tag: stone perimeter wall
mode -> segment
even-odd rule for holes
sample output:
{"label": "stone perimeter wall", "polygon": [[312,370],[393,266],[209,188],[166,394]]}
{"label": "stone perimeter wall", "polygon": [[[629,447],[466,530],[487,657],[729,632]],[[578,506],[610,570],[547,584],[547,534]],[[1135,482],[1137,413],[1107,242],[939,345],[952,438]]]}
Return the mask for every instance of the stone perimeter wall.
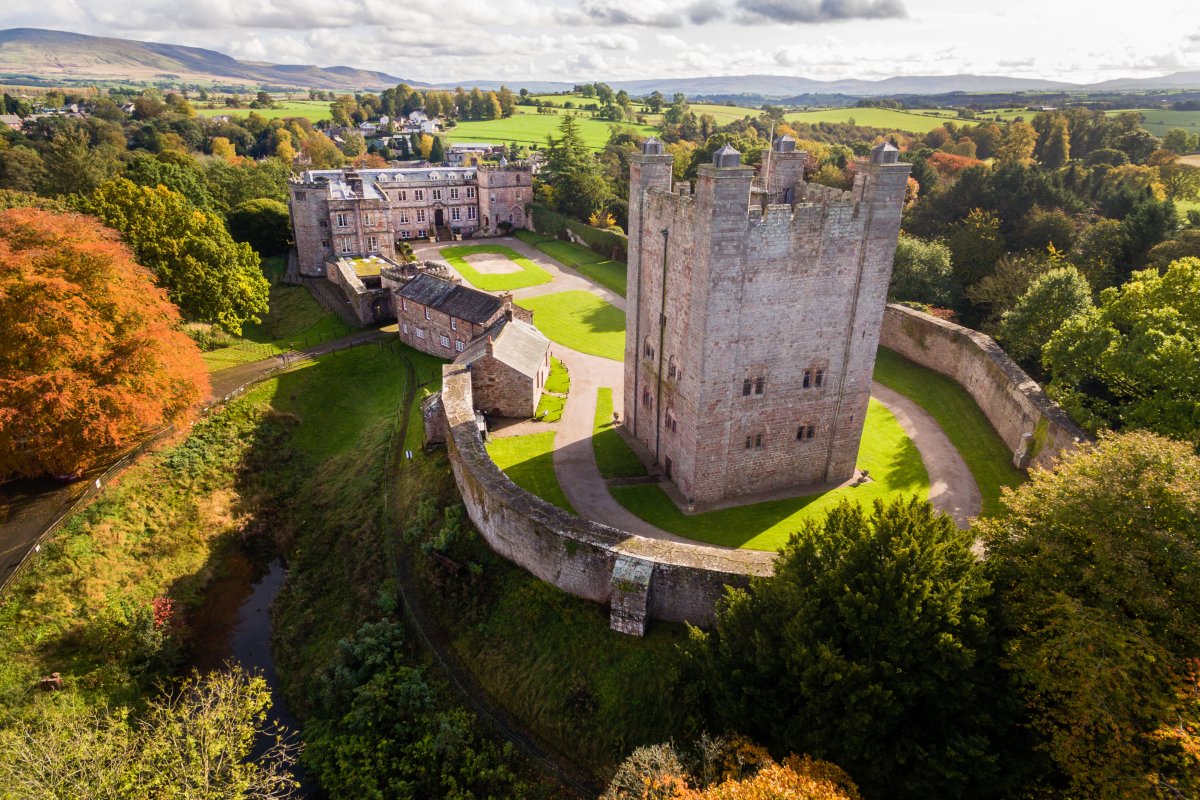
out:
{"label": "stone perimeter wall", "polygon": [[641,636],[648,618],[710,626],[715,617],[715,607],[726,585],[745,586],[752,575],[768,575],[773,571],[774,553],[648,539],[574,516],[516,486],[490,459],[476,425],[470,371],[452,363],[443,367],[442,405],[447,427],[447,447],[457,486],[471,520],[494,551],[564,591],[610,607],[613,629]]}
{"label": "stone perimeter wall", "polygon": [[1090,438],[1063,411],[1046,396],[1039,385],[1013,361],[991,337],[903,306],[889,304],[884,313],[880,344],[918,364],[950,377],[969,393],[1014,455],[1014,464],[1020,468],[1034,466],[1049,468],[1060,453]]}

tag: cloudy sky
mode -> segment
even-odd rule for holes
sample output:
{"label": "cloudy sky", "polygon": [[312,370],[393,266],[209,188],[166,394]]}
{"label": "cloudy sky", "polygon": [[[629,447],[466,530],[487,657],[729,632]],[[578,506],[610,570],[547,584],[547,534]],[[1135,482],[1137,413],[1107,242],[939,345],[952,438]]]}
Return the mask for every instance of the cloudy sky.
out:
{"label": "cloudy sky", "polygon": [[1125,76],[1143,77],[1200,68],[1200,18],[1194,1],[1150,0],[1137,4],[1121,3],[1119,15],[1094,0],[821,0],[436,0],[420,3],[371,0],[10,0],[0,4],[0,28],[30,26],[206,47],[244,59],[289,63],[343,64],[383,70],[405,78],[431,82],[509,79],[581,81],[738,74],[796,75],[821,79],[888,77],[892,75],[983,73],[1087,82]]}

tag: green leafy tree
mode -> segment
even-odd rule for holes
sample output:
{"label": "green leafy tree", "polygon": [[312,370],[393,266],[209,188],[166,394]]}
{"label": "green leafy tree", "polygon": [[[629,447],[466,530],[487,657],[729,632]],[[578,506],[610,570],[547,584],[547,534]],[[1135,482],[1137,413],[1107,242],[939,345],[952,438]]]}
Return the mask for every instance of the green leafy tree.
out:
{"label": "green leafy tree", "polygon": [[1152,248],[1147,258],[1147,267],[1164,270],[1173,262],[1183,258],[1200,258],[1200,228],[1189,228],[1178,233],[1174,238],[1160,243]]}
{"label": "green leafy tree", "polygon": [[1081,423],[1093,430],[1105,428],[1143,428],[1168,435],[1200,441],[1200,258],[1185,258],[1171,264],[1162,275],[1155,269],[1136,272],[1126,285],[1103,290],[1098,306],[1069,318],[1052,336],[1044,351],[1044,365],[1051,377],[1047,391]]}
{"label": "green leafy tree", "polygon": [[889,300],[898,301],[909,300],[949,308],[955,307],[960,299],[961,291],[952,269],[951,252],[942,241],[927,241],[916,237],[901,235],[897,243],[889,292]]}
{"label": "green leafy tree", "polygon": [[1151,197],[1146,197],[1134,206],[1122,222],[1122,228],[1125,239],[1125,259],[1127,263],[1138,265],[1143,264],[1150,250],[1160,242],[1172,237],[1178,227],[1178,217],[1174,203],[1170,201],[1160,202]]}
{"label": "green leafy tree", "polygon": [[1200,148],[1200,137],[1181,128],[1172,128],[1162,140],[1162,148],[1180,155],[1190,153]]}
{"label": "green leafy tree", "polygon": [[231,332],[239,333],[243,324],[258,321],[268,308],[268,283],[260,268],[259,257],[248,244],[234,242],[220,219],[195,208],[183,196],[164,187],[140,187],[122,177],[104,185],[82,204],[84,209],[119,231],[132,248],[139,262],[151,269],[172,300],[186,314],[197,320],[219,324]]}
{"label": "green leafy tree", "polygon": [[1070,159],[1071,145],[1068,120],[1066,115],[1055,115],[1046,134],[1046,138],[1042,151],[1042,163],[1048,169],[1057,169],[1065,166]]}
{"label": "green leafy tree", "polygon": [[979,687],[995,684],[986,664],[991,644],[983,602],[990,589],[972,549],[972,538],[925,503],[914,500],[876,504],[872,513],[845,503],[829,512],[823,521],[810,520],[784,546],[771,577],[753,579],[747,590],[732,590],[718,608],[716,629],[708,634],[692,628],[691,651],[715,722],[726,729],[739,730],[777,752],[804,752],[845,766],[870,798],[979,797],[991,791],[996,766],[988,736],[987,702]]}
{"label": "green leafy tree", "polygon": [[1093,289],[1097,291],[1114,285],[1124,271],[1125,245],[1125,234],[1120,220],[1102,219],[1084,228],[1079,234],[1069,257],[1071,262],[1085,275]]}
{"label": "green leafy tree", "polygon": [[124,177],[139,185],[151,187],[164,186],[183,195],[196,207],[207,209],[213,205],[202,168],[191,156],[167,150],[156,155],[138,154],[125,166]]}
{"label": "green leafy tree", "polygon": [[1017,121],[1010,124],[1005,131],[1002,139],[996,149],[995,160],[1000,164],[1008,164],[1027,165],[1032,163],[1034,150],[1037,143],[1037,132],[1030,124]]}
{"label": "green leafy tree", "polygon": [[0,188],[22,192],[34,192],[43,185],[46,179],[46,170],[41,157],[37,151],[28,146],[16,146],[0,151]]}
{"label": "green leafy tree", "polygon": [[440,136],[434,136],[429,156],[429,161],[435,164],[439,164],[445,161],[446,157],[444,147]]}
{"label": "green leafy tree", "polygon": [[1192,447],[1144,432],[1107,437],[1070,455],[1053,471],[1033,471],[1030,482],[1004,496],[1005,514],[977,523],[1000,598],[1008,668],[1014,673],[1043,746],[1061,777],[1049,783],[1066,786],[1039,794],[1084,800],[1193,797],[1200,786],[1200,748],[1193,660],[1200,651],[1200,461]]}
{"label": "green leafy tree", "polygon": [[[133,800],[141,798],[223,798],[227,800],[286,800],[297,796],[298,785],[290,771],[299,749],[276,724],[267,721],[271,693],[264,679],[236,669],[202,676],[195,673],[174,690],[152,700],[144,714],[134,719],[126,709],[107,710],[87,706],[72,693],[40,698],[19,725],[0,728],[0,800],[25,800],[36,797],[102,798],[106,800]],[[264,749],[256,751],[256,742],[269,741]]]}
{"label": "green leafy tree", "polygon": [[230,233],[235,241],[249,243],[262,257],[280,254],[286,251],[291,242],[291,228],[290,217],[287,205],[277,200],[266,198],[259,198],[241,203],[228,214],[227,222]]}
{"label": "green leafy tree", "polygon": [[996,213],[975,208],[959,223],[955,226],[947,242],[951,252],[954,271],[962,287],[969,287],[991,272],[1006,250],[1005,242],[1000,230],[1001,220]]}
{"label": "green leafy tree", "polygon": [[558,127],[559,138],[548,137],[546,152],[546,162],[540,177],[551,188],[555,210],[582,221],[588,220],[591,215],[604,206],[610,196],[610,192],[601,172],[601,166],[583,140],[573,116],[564,116]]}
{"label": "green leafy tree", "polygon": [[50,195],[88,194],[113,175],[118,169],[115,149],[110,145],[92,147],[87,133],[79,127],[63,126],[57,130],[43,153],[43,162],[46,172],[42,190]]}
{"label": "green leafy tree", "polygon": [[1040,366],[1042,348],[1066,319],[1092,308],[1092,295],[1086,279],[1073,265],[1052,270],[1036,278],[1012,308],[1001,317],[997,338],[1010,356],[1026,366],[1037,370]]}

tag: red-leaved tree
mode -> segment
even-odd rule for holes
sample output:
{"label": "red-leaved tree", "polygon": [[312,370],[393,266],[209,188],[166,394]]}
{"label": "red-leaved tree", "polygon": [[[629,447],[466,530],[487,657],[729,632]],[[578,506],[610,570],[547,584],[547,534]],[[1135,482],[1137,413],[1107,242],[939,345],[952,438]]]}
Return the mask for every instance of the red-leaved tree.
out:
{"label": "red-leaved tree", "polygon": [[115,456],[149,432],[183,417],[209,390],[207,374],[197,346],[180,330],[181,316],[147,270],[137,264],[118,234],[88,216],[21,208],[0,212],[0,479],[16,476],[76,475]]}

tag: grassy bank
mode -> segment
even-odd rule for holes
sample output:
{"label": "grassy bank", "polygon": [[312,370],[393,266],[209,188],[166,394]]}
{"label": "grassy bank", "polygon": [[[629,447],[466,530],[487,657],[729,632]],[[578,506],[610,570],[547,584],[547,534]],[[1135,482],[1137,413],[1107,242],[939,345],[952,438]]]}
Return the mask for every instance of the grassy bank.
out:
{"label": "grassy bank", "polygon": [[534,312],[534,325],[549,339],[577,351],[620,361],[624,355],[625,313],[586,291],[575,290],[532,297],[517,301],[519,305]]}
{"label": "grassy bank", "polygon": [[284,264],[282,256],[264,259],[263,268],[271,283],[268,312],[261,323],[245,326],[241,337],[229,337],[230,345],[203,353],[204,360],[210,372],[271,357],[288,349],[304,347],[350,334],[350,330],[340,318],[317,303],[305,287],[285,285],[281,281]]}
{"label": "grassy bank", "polygon": [[[548,283],[552,280],[551,275],[527,258],[508,247],[500,245],[463,245],[442,248],[439,253],[469,282],[478,289],[491,292],[506,291]],[[499,255],[513,264],[517,271],[502,273],[486,273],[478,271],[467,259],[476,255]]]}
{"label": "grassy bank", "polygon": [[615,426],[613,416],[613,389],[606,387],[602,387],[597,390],[597,404],[594,420],[592,444],[596,462],[602,477],[606,479],[639,477],[647,474],[644,465],[621,437]]}
{"label": "grassy bank", "polygon": [[549,238],[526,230],[519,230],[515,234],[520,240],[529,244],[564,265],[576,270],[592,281],[624,297],[627,290],[627,271],[625,263],[607,258],[581,245]]}
{"label": "grassy bank", "polygon": [[549,431],[530,435],[494,438],[487,443],[487,451],[496,464],[515,484],[537,496],[571,513],[576,513],[562,490],[554,471],[553,455],[555,432]]}
{"label": "grassy bank", "polygon": [[1024,480],[1023,474],[1012,465],[1010,452],[971,396],[952,379],[922,367],[885,348],[879,348],[874,375],[875,380],[910,398],[933,416],[963,458],[976,481],[983,499],[982,514],[988,516],[1000,513],[999,497],[1003,486],[1016,487]]}

